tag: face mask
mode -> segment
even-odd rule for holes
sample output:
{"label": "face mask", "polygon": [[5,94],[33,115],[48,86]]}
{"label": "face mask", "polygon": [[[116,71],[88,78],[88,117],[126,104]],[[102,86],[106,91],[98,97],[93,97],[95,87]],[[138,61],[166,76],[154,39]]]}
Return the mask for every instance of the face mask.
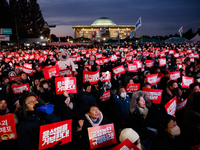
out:
{"label": "face mask", "polygon": [[66,56],[64,55],[61,56],[63,57],[61,58],[66,59]]}
{"label": "face mask", "polygon": [[174,88],[173,91],[174,93],[178,93],[178,87],[176,88]]}
{"label": "face mask", "polygon": [[48,89],[48,84],[44,84],[43,87],[44,89]]}
{"label": "face mask", "polygon": [[176,125],[175,127],[171,129],[171,135],[175,136],[179,136],[181,132],[179,126]]}
{"label": "face mask", "polygon": [[127,97],[126,96],[126,92],[122,93],[119,95],[123,98]]}

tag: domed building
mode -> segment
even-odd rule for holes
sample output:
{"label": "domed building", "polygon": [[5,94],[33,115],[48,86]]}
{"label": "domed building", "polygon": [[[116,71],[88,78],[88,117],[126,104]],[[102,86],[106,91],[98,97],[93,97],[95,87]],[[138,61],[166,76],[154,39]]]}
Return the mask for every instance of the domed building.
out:
{"label": "domed building", "polygon": [[[117,25],[110,19],[106,17],[101,17],[96,20],[90,25],[73,25],[72,27],[74,30],[74,38],[77,38],[82,37],[91,39],[93,41],[94,39],[98,41],[106,41],[110,39],[116,40],[120,39],[124,39],[129,36],[130,36],[130,29],[131,31],[131,28],[134,33],[135,25]],[[101,31],[101,35],[100,33]],[[95,35],[97,36],[94,36]]]}

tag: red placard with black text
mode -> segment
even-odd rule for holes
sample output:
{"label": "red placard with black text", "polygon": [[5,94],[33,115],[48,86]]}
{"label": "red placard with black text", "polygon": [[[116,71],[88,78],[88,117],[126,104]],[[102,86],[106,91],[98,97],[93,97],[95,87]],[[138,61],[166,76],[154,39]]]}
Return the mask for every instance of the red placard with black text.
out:
{"label": "red placard with black text", "polygon": [[147,74],[146,77],[146,82],[148,82],[152,85],[158,84],[157,83],[158,74],[149,74],[151,75]]}
{"label": "red placard with black text", "polygon": [[112,69],[114,74],[117,75],[125,73],[125,70],[123,65],[119,65],[121,66],[118,66]]}
{"label": "red placard with black text", "polygon": [[66,75],[68,77],[72,77],[73,75],[72,70],[70,69],[63,69],[65,70],[60,70],[59,73],[60,73],[60,77],[62,77]]}
{"label": "red placard with black text", "polygon": [[128,71],[131,72],[139,72],[137,71],[138,67],[137,69],[137,63],[132,63],[134,64],[128,64]]}
{"label": "red placard with black text", "polygon": [[97,83],[99,81],[100,73],[100,69],[94,72],[92,71],[87,71],[83,70],[83,83],[86,83],[87,81],[91,82],[89,83],[92,84],[92,85]]}
{"label": "red placard with black text", "polygon": [[16,139],[17,137],[16,128],[15,123],[14,114],[8,114],[4,115],[1,115],[0,118],[0,141],[7,140]]}
{"label": "red placard with black text", "polygon": [[56,77],[60,75],[59,73],[59,69],[58,65],[55,65],[55,66],[44,68],[43,69],[43,73],[46,80],[53,78],[51,77],[54,76]]}
{"label": "red placard with black text", "polygon": [[99,98],[100,101],[104,101],[109,100],[111,96],[110,91],[109,89],[108,91],[104,91],[103,95],[100,97]]}
{"label": "red placard with black text", "polygon": [[44,149],[49,148],[55,145],[60,141],[62,141],[61,145],[72,141],[72,119],[68,120],[67,120],[54,123],[40,126],[39,144],[39,150],[40,150]]}
{"label": "red placard with black text", "polygon": [[152,89],[143,87],[142,91],[144,91],[146,96],[147,96],[149,100],[153,102],[155,104],[160,104],[161,103],[162,93],[163,90],[156,89]]}
{"label": "red placard with black text", "polygon": [[10,81],[20,81],[21,80],[21,76],[19,75],[17,76],[13,76],[9,77],[10,79]]}
{"label": "red placard with black text", "polygon": [[154,65],[154,60],[145,60],[145,66],[148,68],[152,68]]}
{"label": "red placard with black text", "polygon": [[179,77],[180,79],[180,71],[176,71],[178,72],[169,72],[169,80],[175,80],[176,81]]}
{"label": "red placard with black text", "polygon": [[138,91],[140,87],[140,83],[134,84],[130,84],[128,83],[126,87],[127,94],[128,93],[132,93]]}
{"label": "red placard with black text", "polygon": [[165,107],[167,114],[172,115],[174,116],[176,111],[177,97],[176,96],[170,100],[166,105],[165,103]]}
{"label": "red placard with black text", "polygon": [[118,145],[113,148],[112,148],[108,150],[141,150],[135,145],[127,138],[127,139],[122,142]]}
{"label": "red placard with black text", "polygon": [[33,69],[28,68],[24,67],[22,67],[22,71],[29,75],[33,75]]}
{"label": "red placard with black text", "polygon": [[13,85],[11,85],[11,87],[14,95],[15,94],[22,94],[24,90],[25,91],[31,92],[30,91],[29,83],[25,83],[27,84]]}
{"label": "red placard with black text", "polygon": [[194,78],[185,76],[182,76],[182,88],[189,88],[190,84],[194,83]]}
{"label": "red placard with black text", "polygon": [[69,93],[77,93],[76,81],[76,77],[57,77],[59,78],[55,78],[55,84],[56,90],[56,94],[62,94],[66,91]]}
{"label": "red placard with black text", "polygon": [[94,127],[89,127],[88,130],[88,134],[90,146],[91,149],[100,148],[98,147],[107,146],[113,144],[115,144],[117,142],[116,139],[114,127],[114,126],[113,122],[112,124],[108,124]]}

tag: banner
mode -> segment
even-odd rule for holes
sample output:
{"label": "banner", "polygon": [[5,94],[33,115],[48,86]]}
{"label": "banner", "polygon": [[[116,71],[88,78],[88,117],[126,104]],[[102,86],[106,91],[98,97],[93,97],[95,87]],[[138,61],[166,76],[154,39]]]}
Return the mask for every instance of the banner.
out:
{"label": "banner", "polygon": [[152,85],[158,84],[157,83],[158,74],[149,74],[151,75],[147,74],[146,77],[146,82],[148,82]]}
{"label": "banner", "polygon": [[98,148],[100,147],[109,145],[114,144],[117,142],[116,139],[114,127],[114,126],[113,122],[112,124],[103,125],[94,127],[90,127],[88,128],[88,132],[90,147],[92,149]]}
{"label": "banner", "polygon": [[68,93],[77,93],[76,81],[76,77],[57,77],[59,78],[55,78],[55,82],[56,92],[57,96],[59,94],[63,94],[66,90]]}
{"label": "banner", "polygon": [[166,65],[166,58],[163,58],[159,59],[159,67],[162,67]]}
{"label": "banner", "polygon": [[28,68],[24,67],[22,67],[22,71],[29,75],[33,75],[33,69]]}
{"label": "banner", "polygon": [[126,87],[127,94],[128,93],[132,93],[138,91],[140,87],[140,83],[134,84],[130,84],[128,83]]}
{"label": "banner", "polygon": [[112,69],[113,73],[116,75],[122,74],[125,73],[125,70],[123,65],[119,65],[121,66],[118,66]]}
{"label": "banner", "polygon": [[83,70],[83,83],[86,83],[87,81],[91,82],[89,83],[92,84],[92,85],[97,83],[99,80],[100,74],[100,70],[94,72],[92,71],[87,71]]}
{"label": "banner", "polygon": [[193,83],[194,83],[194,78],[185,76],[182,76],[182,88],[189,88],[190,84]]}
{"label": "banner", "polygon": [[55,65],[55,66],[44,68],[43,69],[43,73],[46,81],[47,80],[52,78],[52,76],[58,77],[59,75],[59,69],[58,65]]}
{"label": "banner", "polygon": [[176,96],[170,100],[166,105],[165,103],[165,107],[167,114],[172,115],[174,116],[176,111],[176,109],[177,97]]}
{"label": "banner", "polygon": [[14,114],[7,114],[5,115],[0,115],[0,141],[7,140],[16,139],[17,137],[16,128],[15,123]]}
{"label": "banner", "polygon": [[177,103],[176,110],[177,111],[181,110],[184,106],[185,107],[186,104],[188,99],[186,97],[186,99],[182,101],[178,101]]}
{"label": "banner", "polygon": [[65,70],[60,70],[59,73],[60,73],[60,77],[64,77],[66,75],[68,77],[72,77],[73,75],[73,73],[71,69],[63,69]]}
{"label": "banner", "polygon": [[180,71],[176,71],[178,72],[169,72],[169,80],[175,80],[176,81],[179,77],[180,79]]}
{"label": "banner", "polygon": [[111,81],[111,72],[102,72],[102,78],[101,82],[104,82]]}
{"label": "banner", "polygon": [[127,139],[122,142],[118,145],[113,148],[112,148],[108,150],[141,150],[135,145],[127,138]]}
{"label": "banner", "polygon": [[13,76],[9,77],[10,81],[20,81],[21,80],[21,76],[19,75],[17,76]]}
{"label": "banner", "polygon": [[40,126],[39,144],[39,150],[40,150],[44,149],[49,148],[55,145],[60,141],[62,141],[61,145],[72,141],[72,119],[68,120],[67,120],[54,123]]}
{"label": "banner", "polygon": [[100,101],[105,101],[110,99],[111,97],[110,90],[106,91],[104,91],[103,95],[100,97],[99,98]]}
{"label": "banner", "polygon": [[137,63],[132,63],[134,64],[128,64],[128,71],[131,72],[139,72],[137,71],[138,67],[137,69]]}
{"label": "banner", "polygon": [[11,85],[11,87],[14,95],[15,94],[22,94],[24,90],[30,92],[30,90],[29,83],[25,83],[27,84],[13,85]]}
{"label": "banner", "polygon": [[155,104],[160,104],[161,103],[162,93],[163,90],[156,89],[152,89],[143,87],[142,91],[144,91],[146,96],[147,96],[149,100],[153,102]]}
{"label": "banner", "polygon": [[145,64],[146,68],[150,68],[154,66],[154,60],[145,60]]}

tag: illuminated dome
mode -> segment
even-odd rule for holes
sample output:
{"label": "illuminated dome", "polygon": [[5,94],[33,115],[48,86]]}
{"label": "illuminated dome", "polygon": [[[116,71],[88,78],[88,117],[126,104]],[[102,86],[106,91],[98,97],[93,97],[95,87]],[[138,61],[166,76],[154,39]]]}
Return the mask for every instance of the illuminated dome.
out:
{"label": "illuminated dome", "polygon": [[102,18],[98,18],[98,19],[94,21],[92,25],[116,25],[112,20],[106,17],[100,17]]}

